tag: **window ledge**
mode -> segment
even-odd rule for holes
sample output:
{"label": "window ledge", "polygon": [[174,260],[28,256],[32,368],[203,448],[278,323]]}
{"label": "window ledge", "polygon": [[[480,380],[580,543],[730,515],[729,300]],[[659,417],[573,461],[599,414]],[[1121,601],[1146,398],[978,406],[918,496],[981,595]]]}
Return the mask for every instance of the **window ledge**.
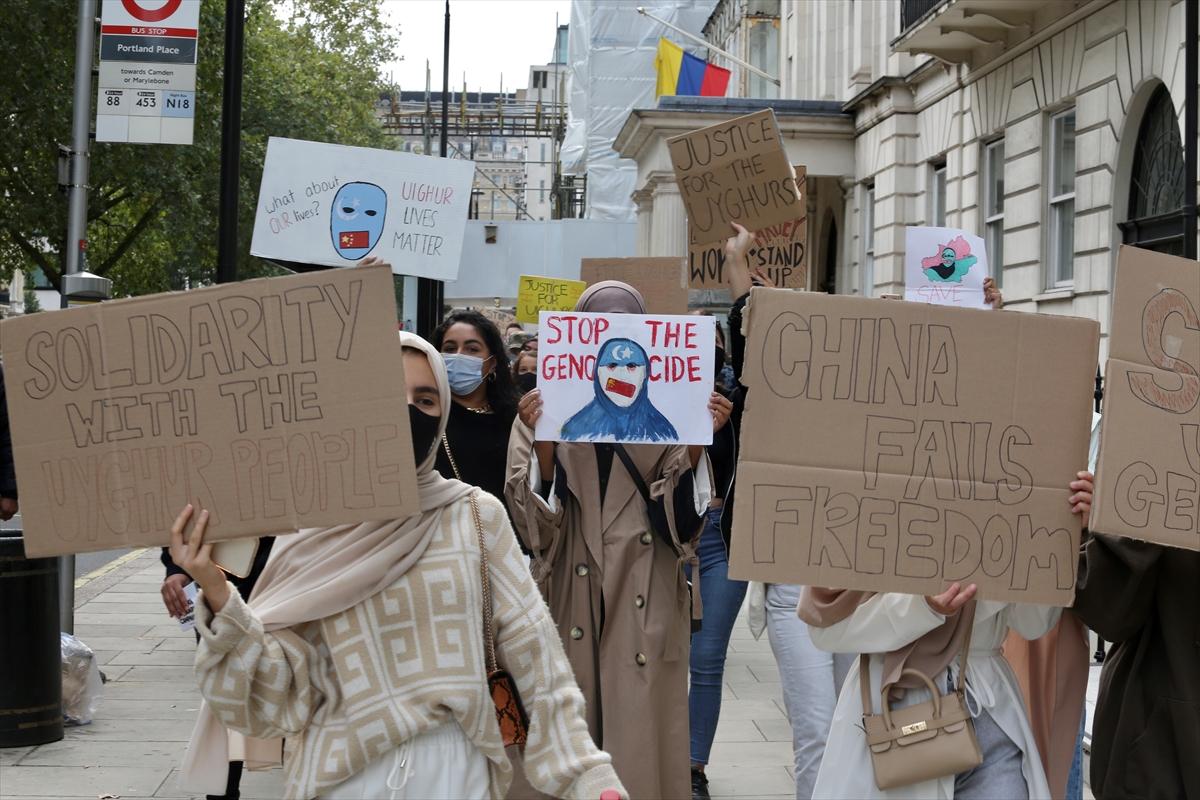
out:
{"label": "window ledge", "polygon": [[1070,300],[1078,295],[1073,287],[1062,287],[1057,289],[1048,290],[1040,294],[1034,295],[1031,299],[1037,303]]}

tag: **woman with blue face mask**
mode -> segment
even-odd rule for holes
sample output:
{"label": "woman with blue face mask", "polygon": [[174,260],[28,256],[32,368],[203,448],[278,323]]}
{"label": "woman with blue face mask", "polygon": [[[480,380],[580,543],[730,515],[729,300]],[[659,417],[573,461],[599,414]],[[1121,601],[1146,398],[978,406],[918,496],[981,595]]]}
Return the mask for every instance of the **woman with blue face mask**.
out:
{"label": "woman with blue face mask", "polygon": [[499,330],[493,322],[475,311],[460,311],[450,314],[434,332],[431,343],[443,355],[452,394],[452,402],[445,435],[440,443],[435,468],[445,477],[459,479],[502,499],[504,495],[508,443],[519,397],[508,362],[507,353]]}

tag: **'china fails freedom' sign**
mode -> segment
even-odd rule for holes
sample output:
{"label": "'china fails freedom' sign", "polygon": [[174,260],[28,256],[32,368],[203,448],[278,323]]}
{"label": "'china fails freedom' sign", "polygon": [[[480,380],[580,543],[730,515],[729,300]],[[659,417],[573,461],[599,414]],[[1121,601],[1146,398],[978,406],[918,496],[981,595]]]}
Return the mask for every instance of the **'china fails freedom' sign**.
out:
{"label": "'china fails freedom' sign", "polygon": [[747,352],[743,381],[750,387],[742,430],[730,572],[735,578],[865,590],[937,594],[953,581],[974,582],[987,599],[1069,605],[1073,596],[1080,521],[1069,509],[1067,484],[1087,462],[1092,384],[1099,334],[1096,322],[1077,318],[951,308],[923,304],[754,288]]}
{"label": "'china fails freedom' sign", "polygon": [[18,317],[0,323],[16,470],[20,477],[26,553],[29,557],[167,543],[174,515],[189,501],[209,510],[212,540],[411,515],[418,503],[391,278],[384,266],[250,281],[192,291],[115,301],[92,307]]}

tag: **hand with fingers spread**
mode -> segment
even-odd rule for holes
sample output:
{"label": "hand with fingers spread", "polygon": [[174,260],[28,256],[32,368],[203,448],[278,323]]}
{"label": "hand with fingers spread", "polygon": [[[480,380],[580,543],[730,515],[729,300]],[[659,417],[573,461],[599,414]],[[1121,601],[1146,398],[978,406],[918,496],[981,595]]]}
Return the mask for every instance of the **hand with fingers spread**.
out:
{"label": "hand with fingers spread", "polygon": [[934,596],[926,596],[927,603],[938,614],[948,617],[954,615],[976,595],[977,587],[974,583],[963,588],[958,582],[954,582],[941,594]]}
{"label": "hand with fingers spread", "polygon": [[765,288],[778,288],[774,281],[770,278],[766,271],[761,267],[756,266],[751,271],[751,279],[754,285],[761,286]]}
{"label": "hand with fingers spread", "polygon": [[194,507],[189,503],[180,513],[172,527],[171,533],[170,556],[176,565],[190,575],[200,588],[207,603],[214,613],[220,612],[229,598],[229,586],[225,574],[211,559],[213,544],[203,541],[210,516],[208,510],[202,510],[191,529],[190,533],[185,537],[185,531],[194,514]]}
{"label": "hand with fingers spread", "polygon": [[165,608],[170,616],[179,619],[188,612],[188,600],[183,588],[190,582],[187,574],[176,573],[167,577],[162,583],[161,592]]}
{"label": "hand with fingers spread", "polygon": [[1079,471],[1075,480],[1069,483],[1069,489],[1074,493],[1068,498],[1068,502],[1072,507],[1072,512],[1080,515],[1083,528],[1089,528],[1091,506],[1093,501],[1094,483],[1094,475],[1087,471]]}

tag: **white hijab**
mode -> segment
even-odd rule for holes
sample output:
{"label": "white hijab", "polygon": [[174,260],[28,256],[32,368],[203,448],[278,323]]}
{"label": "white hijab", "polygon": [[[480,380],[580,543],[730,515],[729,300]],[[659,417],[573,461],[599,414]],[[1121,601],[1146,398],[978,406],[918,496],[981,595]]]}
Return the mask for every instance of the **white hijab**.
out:
{"label": "white hijab", "polygon": [[[442,411],[434,444],[417,468],[421,512],[409,518],[309,529],[278,537],[248,604],[268,632],[321,619],[343,612],[395,583],[422,557],[447,507],[469,495],[475,487],[442,477],[434,468],[438,446],[449,417],[451,394],[441,355],[423,338],[403,331],[398,334],[403,348],[420,351],[429,361],[438,391]],[[225,791],[229,761],[241,759],[249,769],[277,767],[282,761],[282,739],[254,740],[223,728],[208,705],[203,703],[181,767],[180,785],[189,790],[219,795]]]}

